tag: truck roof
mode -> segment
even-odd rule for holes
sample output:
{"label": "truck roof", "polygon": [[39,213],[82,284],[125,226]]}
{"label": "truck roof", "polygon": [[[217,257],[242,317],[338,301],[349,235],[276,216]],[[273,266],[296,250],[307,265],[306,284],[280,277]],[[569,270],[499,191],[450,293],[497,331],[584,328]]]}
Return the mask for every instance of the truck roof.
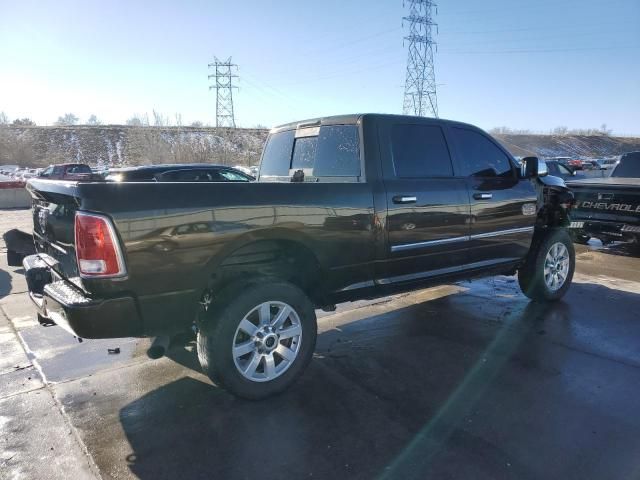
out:
{"label": "truck roof", "polygon": [[445,124],[469,127],[475,129],[479,128],[473,125],[456,121],[444,119],[428,117],[419,117],[407,115],[372,113],[358,113],[354,114],[347,114],[314,118],[299,121],[291,122],[274,127],[271,132],[294,129],[302,127],[308,127],[324,125],[333,125],[356,124],[364,117],[379,119],[386,119],[405,120],[409,121],[418,118],[423,118]]}
{"label": "truck roof", "polygon": [[149,171],[158,170],[181,169],[213,168],[232,168],[234,167],[224,165],[205,163],[181,163],[177,164],[162,164],[144,165],[110,168],[109,172],[119,172],[142,171],[140,170]]}

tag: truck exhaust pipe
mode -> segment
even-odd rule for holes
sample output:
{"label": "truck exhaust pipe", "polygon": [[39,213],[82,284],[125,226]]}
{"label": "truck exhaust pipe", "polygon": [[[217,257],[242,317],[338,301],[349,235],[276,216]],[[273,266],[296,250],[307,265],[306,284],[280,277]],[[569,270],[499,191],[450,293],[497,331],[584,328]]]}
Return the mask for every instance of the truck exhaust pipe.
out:
{"label": "truck exhaust pipe", "polygon": [[150,359],[158,359],[164,356],[169,346],[171,340],[169,336],[157,336],[153,341],[151,345],[147,350],[147,354]]}

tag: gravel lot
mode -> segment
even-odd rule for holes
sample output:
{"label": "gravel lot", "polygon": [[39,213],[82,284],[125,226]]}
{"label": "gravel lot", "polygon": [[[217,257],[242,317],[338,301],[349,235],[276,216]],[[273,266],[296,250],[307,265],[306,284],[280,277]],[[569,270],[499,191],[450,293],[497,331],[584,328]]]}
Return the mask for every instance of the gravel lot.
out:
{"label": "gravel lot", "polygon": [[[566,299],[552,305],[531,304],[519,291],[515,277],[500,277],[439,287],[370,302],[343,305],[334,313],[321,315],[315,359],[301,380],[287,393],[258,403],[238,400],[221,391],[200,373],[192,341],[175,342],[167,357],[153,361],[146,358],[147,339],[122,339],[78,342],[58,327],[39,327],[29,301],[21,268],[7,267],[4,249],[0,251],[0,478],[332,478],[544,478],[640,478],[640,417],[637,413],[640,380],[640,262],[625,245],[578,247],[578,272]],[[29,229],[29,210],[0,211],[0,233],[15,227]],[[120,347],[118,355],[107,354],[107,348]]]}

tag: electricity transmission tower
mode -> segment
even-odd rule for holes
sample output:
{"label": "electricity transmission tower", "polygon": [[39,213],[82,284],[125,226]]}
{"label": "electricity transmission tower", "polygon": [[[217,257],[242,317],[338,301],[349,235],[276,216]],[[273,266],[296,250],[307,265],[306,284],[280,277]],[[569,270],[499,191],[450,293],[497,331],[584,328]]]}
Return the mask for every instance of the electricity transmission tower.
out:
{"label": "electricity transmission tower", "polygon": [[438,113],[433,55],[433,48],[436,44],[432,38],[433,28],[438,26],[433,21],[432,8],[437,6],[433,0],[406,0],[409,5],[409,15],[402,18],[409,23],[409,35],[404,38],[409,42],[403,109],[403,113],[409,115],[438,117]]}
{"label": "electricity transmission tower", "polygon": [[234,114],[233,97],[233,89],[238,89],[233,84],[233,79],[239,76],[233,73],[235,68],[237,72],[237,65],[231,62],[231,56],[225,61],[221,61],[216,57],[214,57],[214,62],[207,64],[209,68],[215,67],[215,73],[208,75],[209,79],[215,78],[215,82],[209,86],[209,90],[216,89],[216,127],[236,127]]}

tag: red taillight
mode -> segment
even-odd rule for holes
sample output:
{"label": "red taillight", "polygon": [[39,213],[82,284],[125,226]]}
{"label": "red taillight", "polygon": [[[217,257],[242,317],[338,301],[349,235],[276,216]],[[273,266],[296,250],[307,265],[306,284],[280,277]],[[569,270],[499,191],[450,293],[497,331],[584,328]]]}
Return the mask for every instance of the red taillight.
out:
{"label": "red taillight", "polygon": [[125,274],[124,264],[113,226],[108,218],[97,215],[77,212],[75,218],[75,245],[79,271],[82,276],[91,277],[120,276]]}

